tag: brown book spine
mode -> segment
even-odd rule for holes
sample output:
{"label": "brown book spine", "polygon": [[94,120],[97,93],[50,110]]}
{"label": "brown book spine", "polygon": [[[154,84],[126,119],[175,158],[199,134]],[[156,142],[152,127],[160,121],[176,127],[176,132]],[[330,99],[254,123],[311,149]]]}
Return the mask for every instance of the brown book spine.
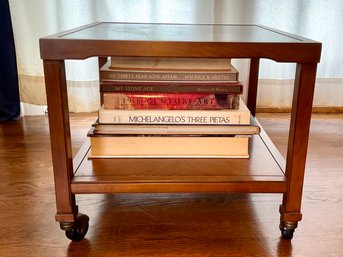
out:
{"label": "brown book spine", "polygon": [[237,94],[241,94],[243,90],[243,86],[239,83],[215,82],[208,83],[196,82],[189,83],[167,82],[150,82],[114,81],[102,81],[100,85],[100,91],[105,93],[106,92],[155,92],[178,93],[213,93],[217,94],[226,93]]}
{"label": "brown book spine", "polygon": [[124,92],[120,93],[103,93],[104,107],[106,109],[151,109],[174,110],[210,110],[233,109],[238,109],[239,105],[239,95],[235,94],[215,94],[193,93],[153,93],[131,92]]}
{"label": "brown book spine", "polygon": [[139,80],[150,81],[227,81],[234,82],[238,81],[238,71],[218,72],[172,72],[164,71],[160,72],[148,71],[132,71],[110,70],[100,70],[100,80],[134,80],[141,81]]}

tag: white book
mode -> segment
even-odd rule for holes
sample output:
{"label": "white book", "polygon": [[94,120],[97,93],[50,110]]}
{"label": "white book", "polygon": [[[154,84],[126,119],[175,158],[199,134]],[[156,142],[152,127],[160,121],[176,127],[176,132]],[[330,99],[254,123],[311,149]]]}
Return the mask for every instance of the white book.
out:
{"label": "white book", "polygon": [[240,100],[239,107],[238,109],[212,110],[136,110],[132,110],[106,109],[102,106],[99,110],[99,124],[117,124],[121,123],[124,124],[211,124],[215,125],[246,124],[250,124],[250,112],[249,110],[242,100]]}

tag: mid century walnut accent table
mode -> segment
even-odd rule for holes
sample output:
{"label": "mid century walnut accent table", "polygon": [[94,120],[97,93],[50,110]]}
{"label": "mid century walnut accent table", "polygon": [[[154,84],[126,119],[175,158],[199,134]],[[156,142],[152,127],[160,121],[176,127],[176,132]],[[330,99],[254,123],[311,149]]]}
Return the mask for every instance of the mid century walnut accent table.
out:
{"label": "mid century walnut accent table", "polygon": [[[321,43],[295,35],[258,25],[219,25],[111,23],[95,23],[40,39],[40,52],[43,59],[48,107],[57,210],[56,219],[71,240],[81,240],[87,232],[89,221],[88,216],[79,213],[75,198],[76,194],[110,193],[185,192],[204,192],[283,193],[283,199],[280,209],[280,228],[283,238],[291,239],[295,229],[302,218],[301,204],[304,175],[317,64],[320,60],[321,50]],[[264,58],[280,62],[296,63],[295,83],[294,88],[287,156],[285,161],[264,131],[251,139],[251,157],[247,159],[134,159],[106,159],[88,160],[86,156],[90,146],[87,141],[73,160],[72,153],[65,69],[65,59],[84,59],[95,56],[99,58],[99,65],[109,56],[163,57],[250,58],[250,69],[247,106],[255,117],[258,83],[259,61]]]}

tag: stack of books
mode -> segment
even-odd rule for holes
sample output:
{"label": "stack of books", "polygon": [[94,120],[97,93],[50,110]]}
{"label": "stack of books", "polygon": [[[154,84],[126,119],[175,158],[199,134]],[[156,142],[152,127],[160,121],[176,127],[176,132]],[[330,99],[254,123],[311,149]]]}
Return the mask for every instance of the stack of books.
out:
{"label": "stack of books", "polygon": [[98,119],[88,134],[91,141],[91,150],[89,158],[157,157],[170,158],[249,158],[248,145],[250,136],[259,133],[259,127],[250,125],[250,113],[248,109],[240,98],[244,86],[238,81],[239,74],[228,59],[184,58],[154,58],[112,57],[100,70],[100,90],[102,102]]}

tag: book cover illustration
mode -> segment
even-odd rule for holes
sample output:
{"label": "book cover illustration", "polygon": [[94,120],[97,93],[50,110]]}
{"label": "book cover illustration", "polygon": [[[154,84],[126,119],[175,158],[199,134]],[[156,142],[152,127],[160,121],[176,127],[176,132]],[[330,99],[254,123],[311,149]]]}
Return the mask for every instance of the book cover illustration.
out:
{"label": "book cover illustration", "polygon": [[104,101],[104,109],[127,109],[131,110],[148,109],[178,110],[211,110],[234,109],[238,109],[239,105],[239,95],[235,94],[215,94],[193,93],[142,93],[125,92],[121,93],[104,93],[103,97]]}

